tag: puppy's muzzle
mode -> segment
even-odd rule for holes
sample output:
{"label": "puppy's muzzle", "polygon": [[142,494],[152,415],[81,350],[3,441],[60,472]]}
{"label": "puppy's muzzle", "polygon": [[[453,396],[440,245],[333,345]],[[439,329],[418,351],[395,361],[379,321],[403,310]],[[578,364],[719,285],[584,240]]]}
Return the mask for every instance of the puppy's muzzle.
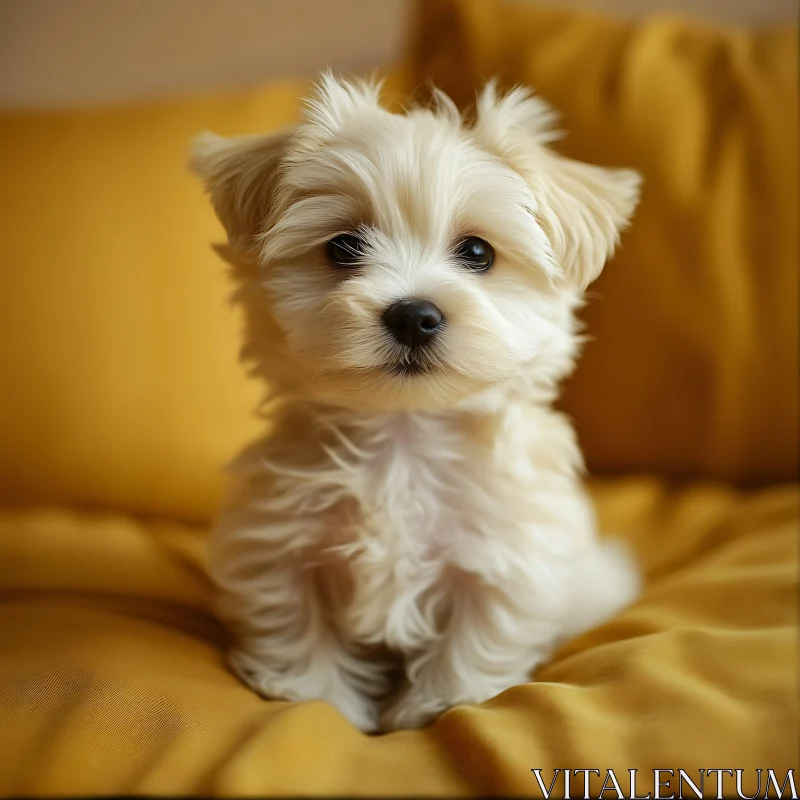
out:
{"label": "puppy's muzzle", "polygon": [[444,317],[439,308],[429,300],[405,299],[396,302],[387,308],[382,316],[383,323],[397,341],[402,344],[412,348],[419,348],[431,342],[443,328]]}

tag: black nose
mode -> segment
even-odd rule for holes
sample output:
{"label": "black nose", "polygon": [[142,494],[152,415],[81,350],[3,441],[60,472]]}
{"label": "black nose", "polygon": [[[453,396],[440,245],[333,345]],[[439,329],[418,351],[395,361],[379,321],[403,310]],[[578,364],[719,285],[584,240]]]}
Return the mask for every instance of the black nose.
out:
{"label": "black nose", "polygon": [[426,300],[405,299],[397,302],[387,308],[382,317],[384,323],[398,341],[403,344],[414,347],[420,346],[431,340],[442,327],[443,315],[437,306]]}

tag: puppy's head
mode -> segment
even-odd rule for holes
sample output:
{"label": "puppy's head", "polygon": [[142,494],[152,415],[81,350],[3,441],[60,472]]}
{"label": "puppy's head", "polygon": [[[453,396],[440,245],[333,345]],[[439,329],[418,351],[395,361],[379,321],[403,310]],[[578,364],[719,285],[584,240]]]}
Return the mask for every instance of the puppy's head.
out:
{"label": "puppy's head", "polygon": [[331,402],[370,408],[432,408],[452,405],[498,385],[547,393],[570,370],[576,346],[574,311],[587,285],[597,277],[638,201],[639,176],[632,171],[604,169],[569,160],[550,151],[552,112],[539,100],[521,89],[499,97],[491,83],[479,96],[474,123],[466,124],[449,98],[437,93],[433,107],[394,115],[380,106],[378,85],[344,81],[325,74],[306,109],[304,121],[298,127],[272,135],[223,139],[206,133],[196,143],[192,167],[202,177],[230,240],[225,257],[234,264],[247,321],[244,355],[274,385]]}

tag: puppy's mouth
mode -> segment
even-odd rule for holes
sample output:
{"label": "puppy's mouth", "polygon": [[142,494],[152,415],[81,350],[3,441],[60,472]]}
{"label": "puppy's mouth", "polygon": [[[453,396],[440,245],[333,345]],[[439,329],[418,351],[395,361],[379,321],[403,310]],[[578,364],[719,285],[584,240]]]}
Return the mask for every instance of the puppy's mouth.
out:
{"label": "puppy's mouth", "polygon": [[389,373],[397,377],[413,377],[428,374],[432,372],[436,369],[436,363],[434,358],[426,351],[415,348],[405,348],[403,353],[396,359],[389,363],[386,368]]}

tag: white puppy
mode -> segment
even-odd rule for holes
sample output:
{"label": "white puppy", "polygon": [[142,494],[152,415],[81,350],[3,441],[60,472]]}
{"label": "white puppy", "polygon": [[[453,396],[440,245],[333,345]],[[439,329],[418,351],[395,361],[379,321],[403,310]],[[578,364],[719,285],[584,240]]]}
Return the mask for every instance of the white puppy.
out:
{"label": "white puppy", "polygon": [[448,97],[436,92],[434,107],[393,114],[379,106],[379,86],[324,75],[298,127],[280,133],[225,139],[206,133],[197,142],[192,166],[203,179],[230,240],[221,253],[232,265],[246,324],[243,357],[270,388],[270,432],[243,452],[232,468],[234,485],[212,539],[211,572],[220,590],[218,611],[236,636],[229,664],[250,687],[267,697],[328,700],[364,732],[422,726],[454,704],[479,703],[529,678],[559,642],[605,620],[635,598],[638,573],[621,548],[598,540],[593,512],[580,483],[582,460],[570,422],[551,408],[559,382],[572,368],[580,340],[574,315],[587,285],[597,277],[638,201],[639,175],[571,161],[549,150],[553,112],[522,88],[500,97],[491,83],[479,95],[474,121],[466,123]]}

